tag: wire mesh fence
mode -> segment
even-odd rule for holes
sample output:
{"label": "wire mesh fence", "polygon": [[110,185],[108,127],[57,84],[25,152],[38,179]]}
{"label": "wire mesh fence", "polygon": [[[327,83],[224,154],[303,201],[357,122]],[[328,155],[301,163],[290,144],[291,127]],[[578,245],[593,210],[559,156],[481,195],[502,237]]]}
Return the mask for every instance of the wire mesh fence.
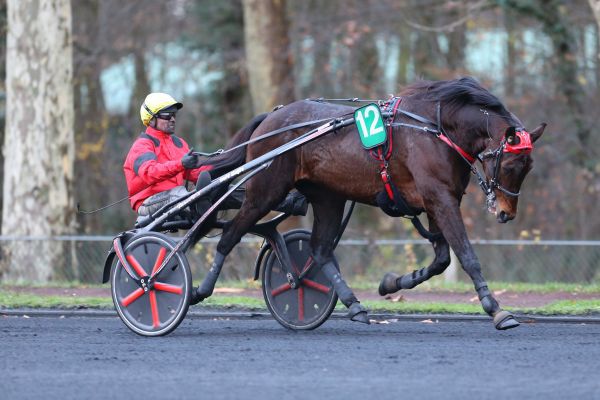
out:
{"label": "wire mesh fence", "polygon": [[[533,283],[556,282],[588,284],[600,282],[600,241],[548,241],[474,240],[473,244],[482,266],[486,280]],[[106,255],[113,237],[102,236],[24,237],[0,237],[0,267],[5,281],[73,281],[87,283],[100,283]],[[347,239],[340,242],[336,254],[346,279],[378,282],[385,272],[406,273],[429,264],[433,259],[434,253],[430,244],[422,240],[389,240]],[[230,280],[247,280],[253,277],[256,258],[263,242],[255,238],[244,238],[227,259],[223,272],[223,278]],[[212,261],[218,238],[204,239],[187,253],[194,279],[201,279]],[[459,271],[456,280],[468,281],[467,275]]]}

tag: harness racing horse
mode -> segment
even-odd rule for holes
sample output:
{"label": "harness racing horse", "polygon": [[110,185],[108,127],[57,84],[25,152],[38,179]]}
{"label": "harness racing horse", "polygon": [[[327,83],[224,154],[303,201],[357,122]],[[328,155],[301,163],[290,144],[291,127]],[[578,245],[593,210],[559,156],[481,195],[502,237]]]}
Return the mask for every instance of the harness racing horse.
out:
{"label": "harness racing horse", "polygon": [[[471,78],[445,81],[422,81],[407,87],[394,102],[394,109],[386,122],[394,143],[386,164],[387,174],[410,209],[426,213],[435,257],[431,265],[402,276],[387,272],[380,285],[379,294],[384,295],[403,289],[409,289],[444,271],[450,263],[449,246],[453,249],[466,273],[470,276],[483,308],[492,318],[497,329],[508,329],[520,325],[513,316],[500,308],[483,277],[480,263],[469,241],[459,208],[471,173],[478,174],[480,185],[487,195],[489,212],[494,213],[498,222],[504,223],[516,217],[519,191],[525,177],[532,167],[531,151],[534,143],[543,134],[546,124],[542,124],[528,134],[522,123],[493,95]],[[328,277],[342,302],[349,308],[349,315],[352,320],[368,323],[367,313],[341,276],[333,254],[334,242],[343,217],[345,201],[349,200],[376,206],[378,194],[384,191],[380,163],[363,149],[355,125],[349,125],[275,158],[269,167],[246,183],[246,198],[238,213],[225,227],[217,248],[215,259],[205,280],[195,292],[196,302],[210,296],[226,256],[249,229],[283,199],[289,191],[295,188],[306,196],[313,207],[314,221],[310,244],[313,261]],[[305,121],[341,118],[351,116],[356,108],[320,101],[304,100],[292,103],[260,117],[261,121],[254,130],[242,130],[243,137],[233,138],[236,143]],[[244,160],[250,161],[308,131],[311,127],[301,127],[248,144]],[[477,159],[483,165],[483,175],[472,165]]]}

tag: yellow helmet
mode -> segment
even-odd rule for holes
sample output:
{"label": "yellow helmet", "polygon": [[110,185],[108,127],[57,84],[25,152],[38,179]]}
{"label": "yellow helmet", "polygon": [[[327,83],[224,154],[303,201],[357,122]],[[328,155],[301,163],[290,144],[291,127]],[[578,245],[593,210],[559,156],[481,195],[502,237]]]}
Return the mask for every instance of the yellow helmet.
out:
{"label": "yellow helmet", "polygon": [[151,93],[147,95],[140,109],[140,115],[142,123],[147,126],[152,118],[156,116],[156,114],[163,110],[175,106],[177,111],[183,107],[182,103],[177,102],[173,97],[168,94],[164,93]]}

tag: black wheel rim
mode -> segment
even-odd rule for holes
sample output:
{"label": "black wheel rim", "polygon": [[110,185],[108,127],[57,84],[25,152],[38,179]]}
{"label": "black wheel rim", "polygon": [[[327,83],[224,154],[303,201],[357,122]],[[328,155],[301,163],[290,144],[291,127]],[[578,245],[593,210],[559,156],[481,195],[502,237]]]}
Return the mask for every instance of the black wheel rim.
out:
{"label": "black wheel rim", "polygon": [[[182,253],[177,253],[160,273],[151,289],[146,292],[133,281],[119,262],[116,263],[112,281],[112,287],[113,301],[119,315],[125,324],[136,333],[146,336],[157,336],[171,332],[181,321],[186,314],[189,303],[189,294],[191,279],[187,261]],[[135,238],[128,243],[125,248],[126,257],[138,275],[144,273],[149,277],[154,269],[158,267],[174,247],[172,242],[167,236],[156,234],[152,234]]]}

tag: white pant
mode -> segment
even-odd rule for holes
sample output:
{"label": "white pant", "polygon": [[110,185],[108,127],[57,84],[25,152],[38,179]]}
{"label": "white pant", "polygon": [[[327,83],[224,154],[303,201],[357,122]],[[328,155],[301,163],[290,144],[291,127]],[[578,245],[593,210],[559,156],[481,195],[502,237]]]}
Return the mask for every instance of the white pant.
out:
{"label": "white pant", "polygon": [[177,186],[173,188],[153,195],[147,198],[137,210],[139,215],[144,216],[149,215],[155,212],[165,205],[188,194],[187,189],[183,186]]}

